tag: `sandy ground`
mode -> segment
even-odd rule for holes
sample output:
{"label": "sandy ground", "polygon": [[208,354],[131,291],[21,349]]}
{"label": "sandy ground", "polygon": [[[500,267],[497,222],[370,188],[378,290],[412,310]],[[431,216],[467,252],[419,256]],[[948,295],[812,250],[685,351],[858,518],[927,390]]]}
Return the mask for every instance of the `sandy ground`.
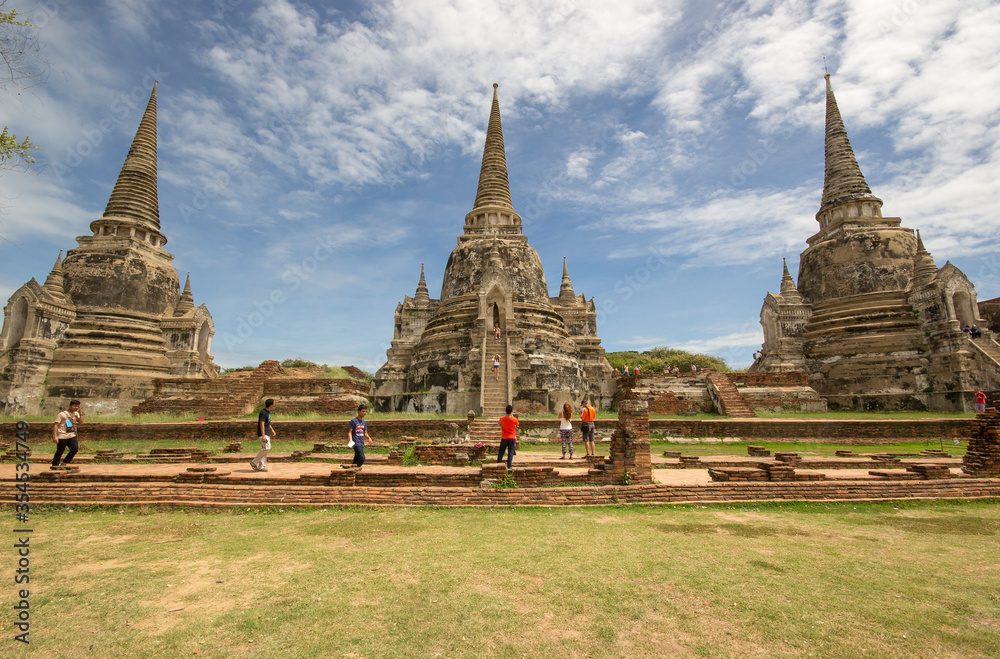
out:
{"label": "sandy ground", "polygon": [[[276,478],[296,478],[302,475],[326,475],[351,459],[348,454],[322,454],[324,462],[284,462],[280,458],[290,454],[276,452],[271,455],[279,460],[270,463],[268,472],[254,472],[248,464],[253,454],[240,454],[236,462],[212,463],[197,462],[168,464],[156,463],[112,464],[83,461],[77,464],[83,474],[142,476],[168,478],[184,472],[191,467],[214,467],[217,475],[227,474],[231,477]],[[583,475],[589,467],[584,460],[559,460],[559,453],[522,453],[515,457],[514,466],[552,466],[565,476]],[[655,483],[684,486],[712,484],[707,467],[694,469],[666,469],[657,467],[665,462],[654,458],[653,476]],[[364,468],[365,472],[384,473],[419,470],[424,473],[462,473],[475,467],[423,466],[418,468],[386,465],[385,456],[378,455],[370,458]],[[873,480],[868,468],[856,469],[797,469],[802,473],[819,472],[826,474],[826,480]],[[29,474],[34,475],[49,471],[47,453],[36,452],[30,464]],[[15,479],[16,465],[12,462],[0,463],[0,479],[8,481]],[[961,473],[961,468],[952,462],[951,472],[957,476]],[[759,460],[747,460],[748,465]],[[919,462],[934,462],[928,459]]]}

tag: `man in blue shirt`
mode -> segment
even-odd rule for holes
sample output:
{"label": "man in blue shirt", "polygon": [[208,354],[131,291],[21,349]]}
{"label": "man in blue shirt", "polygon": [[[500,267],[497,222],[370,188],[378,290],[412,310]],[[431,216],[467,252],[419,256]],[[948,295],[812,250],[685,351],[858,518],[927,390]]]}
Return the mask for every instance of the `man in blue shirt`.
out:
{"label": "man in blue shirt", "polygon": [[365,463],[364,444],[366,439],[374,446],[374,441],[367,431],[367,427],[364,418],[367,412],[367,406],[364,402],[358,405],[357,416],[349,423],[349,446],[353,447],[354,453],[353,464],[360,468]]}

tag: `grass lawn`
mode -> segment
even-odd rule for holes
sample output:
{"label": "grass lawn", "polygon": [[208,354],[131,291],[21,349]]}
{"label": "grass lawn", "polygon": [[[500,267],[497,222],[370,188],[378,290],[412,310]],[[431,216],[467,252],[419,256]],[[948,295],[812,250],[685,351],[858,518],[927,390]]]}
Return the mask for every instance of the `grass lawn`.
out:
{"label": "grass lawn", "polygon": [[[784,657],[991,657],[1000,654],[1000,575],[995,554],[1000,531],[1000,501],[974,502],[719,505],[711,506],[437,510],[421,509],[238,510],[219,513],[106,509],[34,511],[31,518],[31,646],[13,642],[13,581],[2,590],[0,656],[65,657]],[[9,575],[15,556],[8,542]]]}

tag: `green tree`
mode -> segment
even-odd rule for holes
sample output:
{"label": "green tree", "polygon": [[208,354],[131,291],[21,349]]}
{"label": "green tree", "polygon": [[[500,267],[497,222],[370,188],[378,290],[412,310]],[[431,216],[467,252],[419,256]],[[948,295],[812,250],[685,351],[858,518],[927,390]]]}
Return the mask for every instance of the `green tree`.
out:
{"label": "green tree", "polygon": [[[0,57],[3,61],[4,68],[0,73],[0,89],[12,94],[16,94],[40,79],[41,74],[36,65],[41,61],[38,57],[39,47],[37,36],[38,28],[29,21],[21,18],[16,10],[4,11],[5,0],[0,0]],[[0,169],[10,169],[22,164],[29,165],[35,161],[31,153],[37,149],[28,136],[20,138],[4,124],[0,136]]]}

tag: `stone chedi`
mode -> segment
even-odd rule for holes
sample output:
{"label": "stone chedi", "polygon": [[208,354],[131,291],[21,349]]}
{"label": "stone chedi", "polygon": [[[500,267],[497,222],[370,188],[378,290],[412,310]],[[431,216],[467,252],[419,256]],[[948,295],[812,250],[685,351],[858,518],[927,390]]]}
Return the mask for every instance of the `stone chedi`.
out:
{"label": "stone chedi", "polygon": [[821,206],[816,216],[819,228],[800,257],[797,286],[785,266],[778,294],[767,294],[760,314],[764,332],[763,357],[751,370],[780,371],[802,370],[807,373],[810,385],[826,399],[831,409],[932,409],[946,411],[971,410],[974,391],[996,389],[1000,381],[1000,348],[987,331],[980,339],[970,339],[961,327],[985,324],[977,312],[975,288],[966,276],[950,263],[938,269],[917,232],[901,226],[901,218],[881,216],[882,201],[873,195],[854,156],[827,74],[826,85],[825,179]]}
{"label": "stone chedi", "polygon": [[[390,411],[417,410],[463,414],[470,409],[495,418],[509,402],[519,410],[548,411],[585,393],[600,399],[614,393],[613,373],[596,333],[596,309],[593,301],[574,293],[565,262],[559,297],[549,297],[541,260],[522,233],[521,218],[513,206],[509,186],[496,84],[494,93],[474,208],[466,215],[464,230],[447,262],[439,300],[430,298],[422,267],[415,297],[406,296],[396,310],[394,336],[385,363],[375,375],[375,399],[378,409]],[[501,355],[500,377],[496,380],[492,371],[494,355]],[[501,339],[494,338],[494,327],[501,328]]]}
{"label": "stone chedi", "polygon": [[167,240],[160,228],[157,186],[156,84],[103,216],[89,225],[94,235],[77,237],[78,246],[57,261],[42,287],[33,278],[14,293],[6,304],[0,344],[0,411],[6,414],[52,413],[74,397],[86,403],[89,412],[108,413],[126,412],[153,392],[153,379],[174,376],[213,378],[219,372],[209,351],[215,326],[205,305],[194,307],[189,278],[181,291],[178,272],[171,264],[172,255],[163,250]]}

